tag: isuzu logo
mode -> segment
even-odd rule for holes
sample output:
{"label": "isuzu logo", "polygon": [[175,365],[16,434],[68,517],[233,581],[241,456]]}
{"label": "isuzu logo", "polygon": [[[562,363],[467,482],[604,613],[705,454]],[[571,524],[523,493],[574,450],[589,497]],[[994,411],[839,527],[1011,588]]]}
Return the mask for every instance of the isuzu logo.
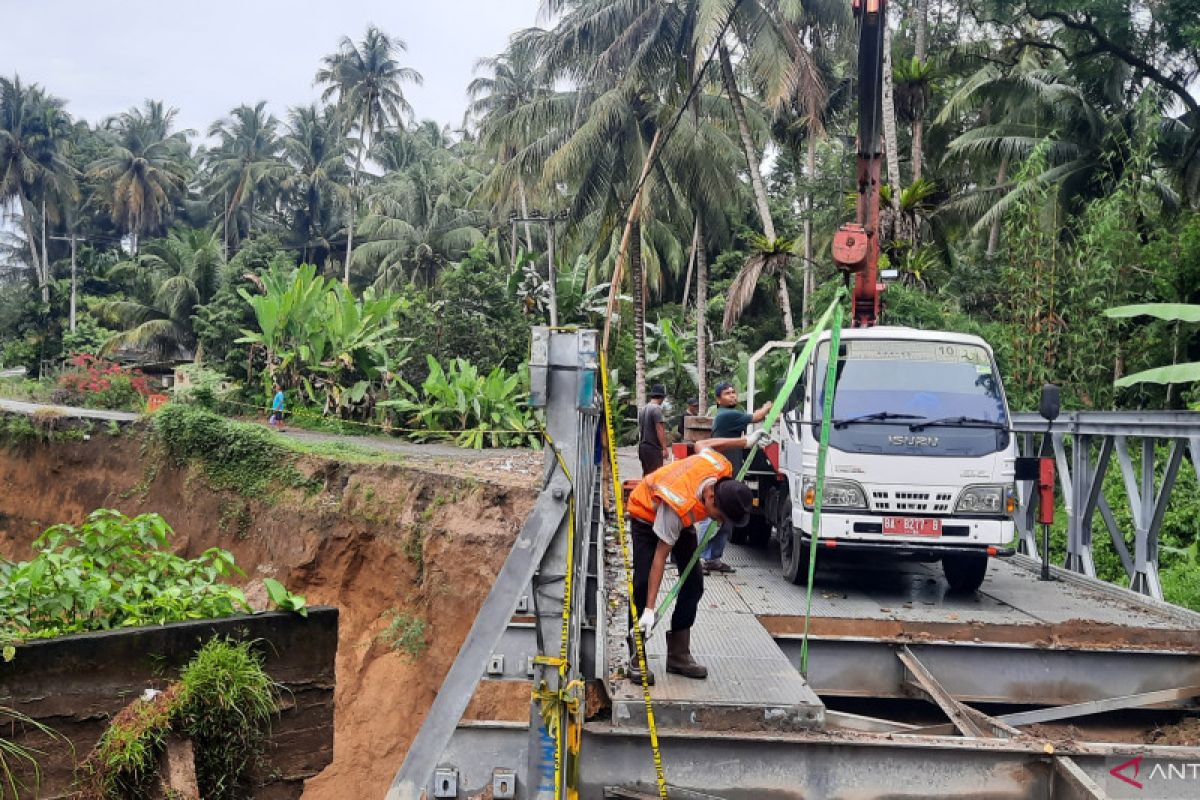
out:
{"label": "isuzu logo", "polygon": [[889,435],[888,440],[891,445],[900,447],[909,446],[914,446],[937,447],[939,438],[935,436],[915,435]]}

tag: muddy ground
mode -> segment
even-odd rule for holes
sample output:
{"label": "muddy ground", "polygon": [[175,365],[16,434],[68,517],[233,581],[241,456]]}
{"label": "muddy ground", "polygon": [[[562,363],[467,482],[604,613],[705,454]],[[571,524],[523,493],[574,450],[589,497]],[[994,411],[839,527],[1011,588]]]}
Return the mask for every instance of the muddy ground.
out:
{"label": "muddy ground", "polygon": [[[406,455],[403,464],[349,464],[304,456],[297,467],[322,485],[314,494],[288,489],[270,500],[211,490],[198,472],[171,466],[133,433],[114,437],[99,433],[89,441],[0,449],[0,557],[28,558],[30,542],[51,523],[79,523],[88,512],[104,506],[130,514],[157,511],[176,529],[176,549],[189,556],[215,545],[232,551],[247,574],[246,589],[253,603],[266,607],[261,578],[273,576],[314,604],[329,604],[341,608],[337,673],[334,761],[323,773],[308,782],[305,799],[379,796],[386,790],[532,505],[541,476],[540,453],[509,453],[493,458],[455,459],[443,453]],[[518,691],[475,698],[474,713],[520,719],[528,713],[528,689],[517,683]],[[405,631],[411,653],[394,642]]]}

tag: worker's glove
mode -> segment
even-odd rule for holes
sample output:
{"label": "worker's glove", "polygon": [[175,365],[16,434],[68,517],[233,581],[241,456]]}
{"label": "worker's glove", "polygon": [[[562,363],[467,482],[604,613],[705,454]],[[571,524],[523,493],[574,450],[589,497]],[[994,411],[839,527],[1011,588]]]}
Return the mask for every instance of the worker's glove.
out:
{"label": "worker's glove", "polygon": [[652,608],[646,608],[643,612],[637,625],[641,630],[644,639],[648,639],[656,622],[655,610]]}
{"label": "worker's glove", "polygon": [[746,445],[747,449],[752,448],[756,446],[760,446],[769,439],[768,433],[764,428],[759,428],[746,436]]}

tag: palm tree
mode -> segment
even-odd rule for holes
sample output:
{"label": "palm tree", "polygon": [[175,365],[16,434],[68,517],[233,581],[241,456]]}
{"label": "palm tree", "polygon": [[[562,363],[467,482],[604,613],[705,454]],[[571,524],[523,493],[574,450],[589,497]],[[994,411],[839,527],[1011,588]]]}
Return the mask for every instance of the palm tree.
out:
{"label": "palm tree", "polygon": [[182,199],[191,171],[188,159],[187,131],[169,132],[177,109],[164,110],[161,103],[146,101],[144,109],[133,108],[106,122],[106,127],[116,132],[116,138],[108,153],[89,166],[88,177],[99,182],[101,200],[107,208],[114,224],[131,237],[131,250],[136,256],[141,235],[162,230],[171,220],[177,203]]}
{"label": "palm tree", "polygon": [[224,241],[227,249],[231,232],[235,242],[240,241],[243,221],[247,236],[254,226],[258,203],[280,186],[289,171],[282,159],[283,144],[277,133],[279,123],[276,117],[266,111],[266,101],[261,101],[254,106],[242,105],[232,109],[228,118],[213,123],[209,130],[209,136],[218,138],[218,143],[206,156],[211,175],[209,190],[213,198],[223,198]]}
{"label": "palm tree", "polygon": [[[512,159],[495,169],[484,188],[495,195],[505,191],[522,175],[540,175],[539,190],[554,198],[567,186],[568,235],[590,242],[594,280],[612,275],[604,340],[625,275],[623,269],[628,256],[634,318],[635,366],[635,399],[641,404],[645,395],[644,303],[666,275],[680,269],[685,259],[683,242],[695,240],[695,217],[703,208],[732,206],[736,188],[736,147],[729,132],[736,129],[727,104],[720,108],[703,92],[698,115],[681,114],[701,58],[693,58],[688,44],[702,24],[701,12],[722,5],[696,2],[672,3],[637,0],[615,4],[601,0],[563,0],[547,4],[548,11],[562,15],[552,32],[530,30],[515,38],[512,48],[533,48],[538,54],[547,85],[564,78],[578,88],[574,92],[545,92],[503,120],[508,137],[521,143]],[[668,122],[678,125],[674,135],[665,135]]]}
{"label": "palm tree", "polygon": [[139,260],[143,274],[150,276],[149,301],[136,299],[104,301],[93,309],[100,319],[123,329],[105,342],[101,351],[108,353],[126,348],[148,351],[163,360],[182,357],[197,344],[193,324],[196,307],[210,301],[215,293],[222,263],[218,238],[215,232],[187,229],[172,231],[168,237],[149,243]]}
{"label": "palm tree", "polygon": [[[806,46],[801,32],[811,28],[815,40],[821,27],[832,29],[844,27],[848,21],[846,10],[838,5],[816,3],[792,4],[754,0],[734,6],[734,27],[745,48],[745,67],[769,111],[779,114],[789,107],[801,116],[814,134],[822,130],[822,117],[828,101],[827,79],[811,47]],[[763,233],[752,241],[753,251],[728,291],[726,325],[733,325],[748,302],[760,277],[774,274],[785,333],[789,338],[795,334],[787,278],[793,242],[778,242],[760,166],[763,157],[745,107],[746,96],[739,87],[738,78],[726,40],[717,41],[722,81],[737,121],[741,147]],[[711,21],[698,27],[699,32],[711,32],[715,27]]]}
{"label": "palm tree", "polygon": [[288,205],[292,217],[291,228],[302,243],[301,263],[323,264],[331,246],[328,235],[332,226],[335,202],[345,200],[343,181],[348,172],[345,159],[347,147],[333,109],[327,107],[322,111],[314,105],[290,109],[288,131],[282,142],[285,159],[290,170],[280,186],[292,201]]}
{"label": "palm tree", "polygon": [[[553,90],[539,69],[535,53],[526,47],[514,46],[499,56],[481,59],[475,63],[475,72],[486,70],[490,73],[473,79],[466,90],[470,101],[463,124],[473,123],[477,125],[485,146],[501,164],[507,163],[528,140],[523,131],[512,129],[512,123],[520,113],[541,96]],[[516,175],[513,184],[521,217],[529,218],[529,211],[525,176]],[[530,224],[524,223],[526,249],[532,252],[533,246]],[[493,209],[498,219],[509,209],[499,206]]]}
{"label": "palm tree", "polygon": [[316,74],[316,83],[325,85],[322,101],[335,97],[347,129],[358,128],[358,144],[355,167],[352,178],[347,224],[347,238],[344,282],[349,285],[356,206],[356,196],[369,139],[388,127],[412,116],[412,110],[403,93],[401,86],[405,81],[421,85],[423,78],[415,69],[398,65],[395,56],[406,51],[407,47],[403,40],[391,38],[372,24],[359,45],[348,37],[341,39],[338,52],[323,58],[324,67]]}
{"label": "palm tree", "polygon": [[432,284],[446,265],[465,256],[472,246],[482,240],[482,215],[464,208],[465,201],[480,178],[466,164],[450,158],[435,159],[427,156],[405,171],[389,174],[368,198],[361,230],[363,240],[354,256],[356,262],[375,269],[377,289],[394,290],[404,283]]}
{"label": "palm tree", "polygon": [[[984,65],[951,96],[936,121],[942,124],[979,109],[979,123],[949,141],[946,158],[970,164],[982,164],[999,176],[992,187],[966,189],[944,206],[944,213],[956,213],[973,222],[972,233],[994,232],[989,238],[989,251],[993,253],[997,229],[1006,212],[1030,194],[1054,188],[1051,196],[1060,207],[1074,212],[1081,200],[1102,194],[1124,168],[1124,159],[1110,156],[1127,151],[1131,138],[1139,135],[1139,110],[1122,103],[1111,113],[1096,101],[1099,92],[1081,85],[1069,72],[1070,66],[1059,56],[1048,57],[1043,51],[1021,45],[1006,67],[992,61]],[[1028,158],[1036,150],[1044,152],[1045,169],[1031,180],[1015,183],[1008,175],[1010,166]],[[1174,189],[1159,179],[1157,189],[1163,197],[1175,198]]]}
{"label": "palm tree", "polygon": [[[69,135],[69,120],[62,109],[63,100],[47,95],[37,84],[23,86],[18,75],[11,80],[0,77],[0,205],[14,203],[20,206],[26,242],[43,303],[48,303],[50,270],[46,237],[48,215],[58,209],[46,202],[51,197],[69,200],[74,194],[74,171],[64,153]],[[41,246],[39,250],[33,226],[35,219],[41,221]],[[40,218],[36,210],[40,201]]]}

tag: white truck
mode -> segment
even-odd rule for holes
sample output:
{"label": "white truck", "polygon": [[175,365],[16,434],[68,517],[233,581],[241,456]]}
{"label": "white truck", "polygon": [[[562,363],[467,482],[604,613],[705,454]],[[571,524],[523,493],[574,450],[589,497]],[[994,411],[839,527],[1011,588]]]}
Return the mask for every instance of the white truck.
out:
{"label": "white truck", "polygon": [[[1004,390],[991,348],[979,337],[957,333],[879,326],[845,329],[841,333],[818,546],[839,553],[859,552],[880,557],[940,561],[952,592],[976,591],[985,577],[989,556],[1011,556],[1014,531],[1016,450]],[[812,537],[817,462],[830,334],[822,333],[813,358],[770,434],[776,445],[765,448],[769,470],[755,469],[746,477],[755,482],[761,512],[779,545],[783,571],[796,584],[807,580],[808,550]],[[752,360],[749,403],[754,403],[753,365],[770,350],[792,347],[795,360],[805,340],[798,343],[770,342]]]}

